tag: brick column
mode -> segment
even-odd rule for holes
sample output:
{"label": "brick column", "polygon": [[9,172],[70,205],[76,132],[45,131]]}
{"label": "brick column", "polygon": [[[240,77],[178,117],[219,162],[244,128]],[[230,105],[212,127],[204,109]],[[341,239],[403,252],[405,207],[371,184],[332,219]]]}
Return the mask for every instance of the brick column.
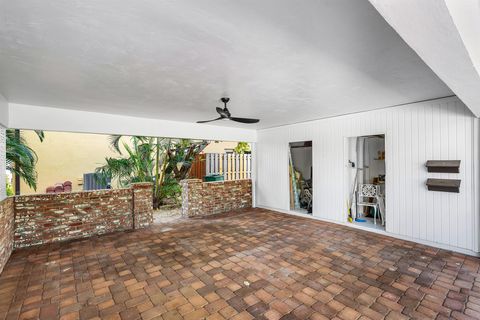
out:
{"label": "brick column", "polygon": [[144,228],[148,226],[153,223],[153,187],[151,183],[137,183],[130,185],[133,193],[133,213],[134,229]]}
{"label": "brick column", "polygon": [[1,273],[10,256],[14,246],[14,199],[11,197],[0,201],[0,273]]}
{"label": "brick column", "polygon": [[202,179],[187,179],[180,182],[182,189],[182,215],[187,216],[193,216],[200,209],[201,197],[200,192],[202,188]]}

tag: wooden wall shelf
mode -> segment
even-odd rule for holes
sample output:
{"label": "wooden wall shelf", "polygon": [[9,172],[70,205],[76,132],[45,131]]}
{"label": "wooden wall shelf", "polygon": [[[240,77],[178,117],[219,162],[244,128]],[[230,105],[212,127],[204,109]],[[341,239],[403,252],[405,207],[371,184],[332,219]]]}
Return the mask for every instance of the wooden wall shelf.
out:
{"label": "wooden wall shelf", "polygon": [[426,164],[426,165],[428,172],[450,173],[459,173],[460,164],[460,160],[428,160]]}
{"label": "wooden wall shelf", "polygon": [[461,180],[451,179],[427,179],[427,180],[426,184],[429,191],[451,192],[455,193],[459,193],[460,188]]}

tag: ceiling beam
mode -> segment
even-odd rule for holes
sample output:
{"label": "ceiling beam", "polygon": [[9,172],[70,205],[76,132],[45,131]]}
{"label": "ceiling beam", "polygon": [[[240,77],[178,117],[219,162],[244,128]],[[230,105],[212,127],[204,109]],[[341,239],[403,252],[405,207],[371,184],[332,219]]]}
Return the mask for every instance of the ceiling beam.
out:
{"label": "ceiling beam", "polygon": [[193,123],[126,116],[74,110],[9,103],[9,128],[54,131],[86,133],[134,135],[160,137],[183,138],[212,140],[231,141],[256,142],[257,136],[256,130],[233,127]]}

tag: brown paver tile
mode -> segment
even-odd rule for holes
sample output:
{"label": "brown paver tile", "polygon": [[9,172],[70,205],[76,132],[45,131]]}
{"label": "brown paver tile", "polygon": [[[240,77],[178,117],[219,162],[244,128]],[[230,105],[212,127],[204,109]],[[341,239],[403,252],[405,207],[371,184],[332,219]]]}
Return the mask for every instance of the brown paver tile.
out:
{"label": "brown paver tile", "polygon": [[73,313],[69,313],[64,315],[60,317],[60,320],[78,320],[79,318],[79,313],[77,312],[71,312]]}
{"label": "brown paver tile", "polygon": [[209,315],[207,311],[206,310],[202,308],[203,309],[198,309],[190,313],[186,313],[188,314],[184,315],[184,319],[189,320],[195,320],[202,319],[208,316]]}
{"label": "brown paver tile", "polygon": [[480,319],[480,259],[327,223],[289,216],[258,209],[252,209],[200,219],[183,219],[132,232],[122,232],[80,240],[41,246],[15,251],[0,278],[0,318],[13,319],[59,319],[68,320],[91,319],[211,319],[312,319]]}

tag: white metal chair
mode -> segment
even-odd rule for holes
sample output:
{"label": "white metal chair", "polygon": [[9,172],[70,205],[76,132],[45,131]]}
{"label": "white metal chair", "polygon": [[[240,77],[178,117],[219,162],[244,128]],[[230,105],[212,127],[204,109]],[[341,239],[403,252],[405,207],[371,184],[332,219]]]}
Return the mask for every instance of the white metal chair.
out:
{"label": "white metal chair", "polygon": [[307,211],[309,211],[310,213],[312,206],[312,202],[313,198],[310,189],[304,189],[303,194],[304,192],[304,199],[307,205]]}
{"label": "white metal chair", "polygon": [[305,205],[308,212],[310,210],[312,206],[312,201],[313,197],[308,183],[307,183],[303,180],[300,181],[301,189],[300,200],[301,204]]}
{"label": "white metal chair", "polygon": [[[357,204],[356,202],[357,216],[358,214],[358,207],[370,207],[374,208],[374,224],[376,224],[377,214],[378,212],[381,219],[383,226],[383,216],[379,209],[379,203],[380,191],[378,185],[370,184],[359,184],[357,194]],[[365,198],[372,199],[372,202],[365,201]]]}

